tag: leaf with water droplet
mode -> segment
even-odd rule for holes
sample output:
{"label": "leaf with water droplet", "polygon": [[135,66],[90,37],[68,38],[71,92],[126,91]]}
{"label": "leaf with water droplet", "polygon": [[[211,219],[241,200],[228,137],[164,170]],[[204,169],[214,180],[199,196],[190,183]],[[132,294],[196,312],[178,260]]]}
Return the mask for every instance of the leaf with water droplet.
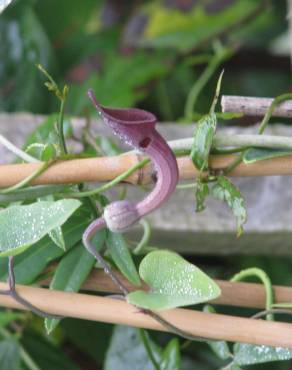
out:
{"label": "leaf with water droplet", "polygon": [[142,279],[149,285],[150,289],[148,292],[142,291],[136,291],[128,294],[127,299],[128,302],[143,308],[157,310],[167,309],[201,303],[214,299],[220,295],[220,289],[217,284],[202,271],[194,265],[190,263],[177,254],[166,250],[162,250],[149,253],[142,261],[139,268],[139,273]]}
{"label": "leaf with water droplet", "polygon": [[208,161],[209,155],[211,148],[214,135],[216,130],[217,120],[215,113],[210,113],[203,117],[198,121],[195,133],[190,156],[191,156],[193,162],[197,169],[200,171],[206,170],[208,167]]}
{"label": "leaf with water droplet", "polygon": [[250,344],[240,343],[236,343],[233,348],[234,360],[235,363],[242,366],[245,365],[249,365],[262,363],[274,361],[279,361],[288,360],[292,359],[292,349],[277,347],[273,347],[262,345],[258,346]]}
{"label": "leaf with water droplet", "polygon": [[236,219],[237,227],[237,236],[241,235],[243,231],[243,225],[247,219],[247,212],[245,206],[244,199],[241,193],[236,186],[229,181],[226,177],[222,176],[218,176],[217,180],[214,186],[212,187],[211,192],[214,197],[218,199],[226,202],[233,213]]}
{"label": "leaf with water droplet", "polygon": [[62,225],[77,209],[81,205],[80,201],[73,199],[65,199],[54,202],[55,201],[42,201],[34,203],[30,205],[19,205],[10,207],[1,211],[0,212],[0,257],[7,256],[13,256],[21,253],[41,239],[52,230]]}

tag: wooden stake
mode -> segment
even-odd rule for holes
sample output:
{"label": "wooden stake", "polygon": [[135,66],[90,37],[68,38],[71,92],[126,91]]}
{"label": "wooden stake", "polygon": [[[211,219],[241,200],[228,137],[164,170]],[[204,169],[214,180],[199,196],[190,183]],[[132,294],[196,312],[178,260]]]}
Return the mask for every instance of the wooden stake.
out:
{"label": "wooden stake", "polygon": [[[270,98],[247,97],[239,96],[232,96],[224,95],[221,99],[222,112],[227,112],[242,113],[249,116],[264,116],[271,104],[274,99]],[[273,113],[273,117],[292,117],[292,100],[283,102],[276,107]]]}
{"label": "wooden stake", "polygon": [[[130,154],[121,156],[78,159],[57,162],[32,182],[33,185],[56,184],[74,184],[84,182],[105,182],[113,179],[127,170],[139,161],[139,157],[135,154]],[[249,164],[242,163],[233,170],[229,175],[234,177],[285,175],[292,175],[292,166],[291,155],[286,157],[276,158],[261,161]],[[22,164],[0,165],[0,189],[14,185],[27,177],[36,171],[43,163],[28,163]],[[187,156],[177,158],[181,180],[192,180],[199,174],[188,155]],[[153,169],[151,164],[133,173],[125,181],[131,184],[148,184],[152,181]],[[210,165],[212,169],[217,170],[223,169],[234,160],[235,155],[214,155],[210,157]]]}
{"label": "wooden stake", "polygon": [[[280,347],[292,348],[292,325],[284,323],[250,319],[218,314],[212,314],[186,309],[173,309],[159,312],[162,318],[183,330],[191,334],[196,336],[219,340],[225,340],[235,342],[242,342],[260,345],[266,345]],[[66,317],[70,317],[102,322],[134,326],[143,328],[164,331],[168,330],[150,317],[140,312],[137,308],[122,301],[113,299],[89,295],[56,291],[50,291],[47,289],[18,285],[17,289],[20,295],[37,307],[49,313]],[[0,305],[4,307],[23,309],[21,305],[8,296],[0,295]],[[0,289],[7,289],[8,285],[0,282]]]}
{"label": "wooden stake", "polygon": [[[240,307],[260,309],[265,309],[266,295],[265,290],[262,284],[239,282],[234,282],[214,279],[221,289],[221,296],[209,303],[220,305],[226,305]],[[118,294],[121,292],[104,271],[100,269],[94,269],[85,282],[82,287],[83,290],[108,293],[109,294]],[[273,285],[274,299],[274,303],[292,302],[292,287],[280,286]],[[144,284],[138,288],[133,285],[116,270],[115,273],[123,284],[130,292],[138,289],[147,290],[148,288],[146,284]],[[44,286],[48,286],[50,283],[50,279],[40,281],[39,283]],[[53,267],[51,266],[47,271],[48,271]]]}
{"label": "wooden stake", "polygon": [[[239,282],[234,282],[219,280],[215,280],[220,287],[222,292],[221,296],[214,300],[212,303],[222,305],[227,305],[240,307],[264,309],[265,307],[265,290],[262,284]],[[87,280],[83,285],[83,289],[87,290],[111,293],[121,293],[113,283],[111,279],[101,270],[94,269]],[[288,302],[292,302],[292,287],[277,286],[273,286],[274,292],[274,303]],[[129,291],[137,290],[137,287],[135,287],[119,273],[115,272]],[[142,289],[147,291],[147,286],[143,284]],[[45,280],[44,284],[48,284],[50,282]]]}

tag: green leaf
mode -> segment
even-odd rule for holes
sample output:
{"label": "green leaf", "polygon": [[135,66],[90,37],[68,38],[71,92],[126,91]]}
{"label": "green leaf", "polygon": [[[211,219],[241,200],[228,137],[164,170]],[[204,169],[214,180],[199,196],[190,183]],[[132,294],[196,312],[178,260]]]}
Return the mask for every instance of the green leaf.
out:
{"label": "green leaf", "polygon": [[196,180],[195,184],[195,188],[196,208],[196,212],[200,212],[204,210],[205,208],[205,200],[206,198],[209,194],[210,193],[208,184],[199,177]]}
{"label": "green leaf", "polygon": [[23,318],[23,315],[19,313],[17,313],[6,311],[1,311],[0,314],[0,328],[3,327],[4,327],[11,322]]}
{"label": "green leaf", "polygon": [[62,230],[62,229],[60,226],[53,229],[53,230],[49,232],[49,236],[52,240],[57,246],[65,251],[66,249],[65,241],[64,238]]}
{"label": "green leaf", "polygon": [[53,342],[48,340],[45,336],[28,329],[24,331],[24,332],[21,338],[21,344],[30,355],[36,363],[41,370],[82,370],[66,353],[62,348],[60,348],[53,344]]}
{"label": "green leaf", "polygon": [[136,286],[141,286],[141,281],[128,246],[123,236],[118,233],[114,233],[110,231],[108,234],[107,243],[108,249],[113,260],[121,272],[130,282]]}
{"label": "green leaf", "polygon": [[267,362],[288,360],[292,359],[292,350],[287,348],[276,347],[264,346],[265,345],[259,346],[242,343],[235,343],[233,348],[234,360],[235,363],[242,366],[263,363]]}
{"label": "green leaf", "polygon": [[[238,1],[229,2],[218,11],[209,13],[207,5],[207,2],[201,2],[188,11],[182,11],[173,7],[167,7],[158,2],[146,7],[145,12],[149,17],[148,23],[142,36],[138,43],[141,46],[159,49],[165,48],[166,49],[172,48],[180,52],[186,53],[193,49],[203,45],[210,41],[210,39],[214,40],[220,34],[238,24],[247,17],[251,16],[259,6],[259,3],[247,0],[236,0]],[[206,4],[206,8],[202,5]]]}
{"label": "green leaf", "polygon": [[[223,341],[208,341],[207,343],[213,351],[217,357],[223,360],[227,360],[228,358],[232,358],[232,355],[229,349],[227,342]],[[206,305],[205,307],[204,305],[203,311],[209,313],[216,313],[215,309],[211,306],[210,305]]]}
{"label": "green leaf", "polygon": [[[87,278],[95,263],[95,258],[90,254],[88,252],[82,244],[76,247],[66,254],[58,265],[51,283],[50,285],[50,289],[55,290],[59,290],[69,292],[78,292],[84,282]],[[99,251],[102,248],[106,235],[105,229],[95,234],[94,240],[94,244]],[[56,327],[61,320],[46,318],[45,321],[45,325],[47,333],[50,334]]]}
{"label": "green leaf", "polygon": [[89,321],[66,318],[66,320],[63,320],[61,324],[63,329],[66,334],[67,338],[70,338],[70,343],[81,352],[87,355],[99,364],[102,365],[104,362],[111,338],[114,326],[107,323]]}
{"label": "green leaf", "polygon": [[278,149],[258,148],[253,148],[249,149],[244,152],[243,161],[246,163],[254,163],[258,161],[274,158],[290,155],[292,155],[292,150],[284,149]]}
{"label": "green leaf", "polygon": [[20,348],[18,342],[14,339],[6,339],[1,341],[0,342],[0,369],[7,370],[19,370],[20,362]]}
{"label": "green leaf", "polygon": [[162,354],[160,364],[160,369],[163,370],[180,370],[181,368],[180,347],[179,342],[177,338],[173,338],[167,345]]}
{"label": "green leaf", "polygon": [[243,231],[243,225],[247,219],[247,213],[244,200],[240,192],[237,187],[230,182],[226,177],[222,176],[218,176],[217,180],[215,184],[211,189],[211,192],[214,197],[227,203],[234,215],[236,219],[237,227],[237,236],[241,235]]}
{"label": "green leaf", "polygon": [[5,86],[13,81],[13,85],[7,93],[1,94],[0,105],[0,110],[9,111],[20,111],[41,112],[48,108],[48,100],[46,91],[41,88],[42,81],[35,66],[36,63],[40,63],[48,69],[52,69],[54,59],[51,44],[47,37],[46,32],[38,18],[32,2],[24,1],[14,1],[12,5],[1,15],[0,20],[0,86]]}
{"label": "green leaf", "polygon": [[139,268],[139,272],[142,279],[148,284],[150,288],[149,292],[141,291],[136,291],[128,294],[127,299],[128,302],[143,308],[157,310],[167,309],[201,303],[209,300],[214,299],[220,295],[220,289],[214,281],[198,268],[185,260],[179,254],[165,250],[162,250],[149,253],[142,261]]}
{"label": "green leaf", "polygon": [[[43,155],[47,157],[46,149],[52,152],[52,145],[55,151],[59,144],[58,134],[55,127],[58,120],[58,114],[52,114],[46,118],[28,137],[24,146],[26,148],[35,147],[39,146],[42,150],[38,158],[44,160]],[[71,122],[65,116],[64,123],[64,133],[66,138],[71,135],[72,129]],[[43,153],[44,149],[45,151],[44,155]],[[51,159],[52,157],[48,158]]]}
{"label": "green leaf", "polygon": [[7,6],[8,8],[8,5],[13,1],[11,0],[0,0],[0,14],[4,11]]}
{"label": "green leaf", "polygon": [[129,57],[114,53],[106,58],[102,71],[98,74],[94,73],[80,86],[79,84],[71,87],[70,94],[67,101],[67,106],[71,113],[80,114],[84,108],[88,108],[88,100],[86,96],[86,91],[90,88],[94,89],[98,100],[105,105],[123,107],[132,107],[139,101],[147,96],[147,89],[142,87],[154,79],[163,76],[167,73],[169,67],[167,65],[159,55],[150,55],[144,52],[137,52]]}
{"label": "green leaf", "polygon": [[190,155],[194,164],[199,171],[205,171],[208,167],[208,161],[209,155],[211,148],[214,135],[216,130],[217,120],[215,113],[210,113],[199,120],[196,127],[194,138]]}
{"label": "green leaf", "polygon": [[[27,249],[24,253],[20,254],[15,257],[14,268],[17,283],[29,285],[35,281],[35,280],[42,272],[48,264],[63,255],[64,251],[55,245],[47,235],[33,246],[33,248]],[[85,229],[90,224],[90,216],[87,210],[80,208],[73,215],[63,226],[63,230],[67,251],[82,239],[82,235]],[[0,258],[0,280],[3,281],[7,280],[7,258]]]}
{"label": "green leaf", "polygon": [[230,364],[225,367],[219,370],[241,370],[241,369],[235,362],[231,362]]}
{"label": "green leaf", "polygon": [[[116,326],[114,331],[110,345],[107,353],[104,368],[104,370],[130,370],[156,370],[150,360],[142,342],[140,338],[138,330],[134,328],[125,326]],[[157,358],[156,348],[155,344],[151,341],[151,347]]]}
{"label": "green leaf", "polygon": [[44,201],[38,202],[28,205],[13,206],[0,211],[0,256],[13,256],[23,252],[32,245],[44,237],[48,232],[61,225],[72,215],[81,204],[78,200],[70,199],[64,199],[56,202]]}

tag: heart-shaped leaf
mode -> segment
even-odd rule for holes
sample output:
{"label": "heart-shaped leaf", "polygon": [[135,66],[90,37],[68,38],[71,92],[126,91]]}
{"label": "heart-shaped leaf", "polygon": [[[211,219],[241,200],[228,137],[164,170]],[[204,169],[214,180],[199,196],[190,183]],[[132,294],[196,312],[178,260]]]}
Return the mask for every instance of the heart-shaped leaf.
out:
{"label": "heart-shaped leaf", "polygon": [[179,255],[173,252],[164,250],[150,252],[142,261],[139,268],[139,273],[141,277],[150,287],[149,292],[141,291],[136,291],[128,294],[127,299],[128,302],[143,308],[157,310],[167,309],[201,303],[215,298],[220,295],[220,289],[214,281],[198,268],[185,260]]}
{"label": "heart-shaped leaf", "polygon": [[61,225],[70,217],[81,204],[80,201],[73,199],[65,199],[54,202],[55,201],[42,201],[34,203],[30,205],[23,205],[13,206],[0,211],[0,256],[11,256],[16,255],[24,251],[43,237],[52,230]]}

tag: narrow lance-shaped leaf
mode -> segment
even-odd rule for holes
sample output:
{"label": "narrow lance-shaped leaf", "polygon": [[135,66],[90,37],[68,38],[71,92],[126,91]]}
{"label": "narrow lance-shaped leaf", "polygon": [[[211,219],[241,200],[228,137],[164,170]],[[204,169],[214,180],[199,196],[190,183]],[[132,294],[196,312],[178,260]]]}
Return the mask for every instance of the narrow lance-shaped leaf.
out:
{"label": "narrow lance-shaped leaf", "polygon": [[210,151],[212,146],[212,142],[215,134],[217,123],[217,118],[215,113],[215,109],[220,92],[221,84],[224,70],[222,71],[218,79],[215,92],[215,95],[208,115],[202,117],[197,124],[196,130],[194,136],[193,144],[191,149],[191,153],[190,155],[194,164],[199,171],[203,171],[208,169],[208,163]]}
{"label": "narrow lance-shaped leaf", "polygon": [[247,219],[247,213],[244,202],[244,199],[241,194],[237,187],[230,182],[226,177],[222,176],[218,176],[217,180],[214,186],[212,187],[211,192],[214,197],[227,203],[234,215],[236,219],[237,227],[237,236],[241,235],[243,231],[243,225]]}
{"label": "narrow lance-shaped leaf", "polygon": [[157,310],[167,309],[201,303],[214,299],[220,295],[220,289],[214,281],[198,268],[184,259],[176,253],[165,250],[161,250],[149,253],[142,261],[139,268],[139,272],[142,279],[147,283],[150,288],[148,292],[142,291],[136,291],[128,294],[127,299],[128,302],[143,308]]}
{"label": "narrow lance-shaped leaf", "polygon": [[198,122],[195,133],[191,151],[190,155],[194,164],[199,171],[205,171],[208,167],[208,159],[216,129],[217,119],[215,113],[211,113],[201,118]]}
{"label": "narrow lance-shaped leaf", "polygon": [[[56,270],[50,285],[50,289],[55,290],[60,290],[68,292],[77,292],[87,278],[94,265],[95,261],[94,257],[90,254],[88,252],[82,244],[80,244],[63,257]],[[99,251],[102,248],[106,234],[106,230],[102,230],[95,235],[93,243]],[[47,333],[50,334],[57,326],[60,320],[47,318],[45,320],[45,325]]]}
{"label": "narrow lance-shaped leaf", "polygon": [[20,347],[16,339],[11,338],[4,340],[0,341],[0,369],[7,370],[18,370],[20,365]]}
{"label": "narrow lance-shaped leaf", "polygon": [[253,148],[246,150],[244,153],[243,161],[246,163],[254,163],[258,161],[274,158],[283,157],[283,156],[292,155],[292,150],[286,149],[280,149],[260,148]]}
{"label": "narrow lance-shaped leaf", "polygon": [[204,182],[200,177],[198,177],[195,183],[195,188],[196,208],[196,212],[200,212],[204,210],[205,208],[205,201],[206,197],[210,194],[209,189],[208,183]]}
{"label": "narrow lance-shaped leaf", "polygon": [[0,211],[0,256],[12,256],[21,253],[41,239],[48,233],[55,228],[62,225],[76,210],[81,204],[78,200],[70,199],[64,199],[56,202],[46,201],[37,202],[30,205],[13,206]]}
{"label": "narrow lance-shaped leaf", "polygon": [[133,284],[137,286],[142,285],[135,265],[131,254],[123,235],[117,233],[109,232],[107,242],[108,249],[113,260],[123,275]]}

